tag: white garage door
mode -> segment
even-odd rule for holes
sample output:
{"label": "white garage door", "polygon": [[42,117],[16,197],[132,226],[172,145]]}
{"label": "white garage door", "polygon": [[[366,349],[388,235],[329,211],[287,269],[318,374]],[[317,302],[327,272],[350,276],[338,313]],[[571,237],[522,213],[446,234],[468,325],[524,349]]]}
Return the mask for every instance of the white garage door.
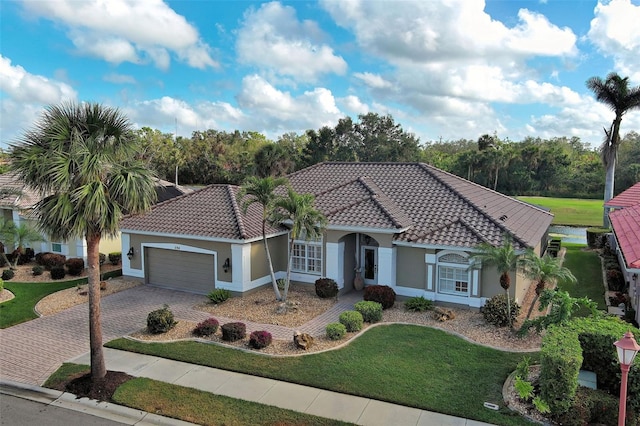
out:
{"label": "white garage door", "polygon": [[145,256],[146,271],[145,272],[146,282],[151,285],[167,288],[187,291],[200,294],[207,294],[215,288],[215,280],[214,271],[215,259],[214,255],[146,247]]}

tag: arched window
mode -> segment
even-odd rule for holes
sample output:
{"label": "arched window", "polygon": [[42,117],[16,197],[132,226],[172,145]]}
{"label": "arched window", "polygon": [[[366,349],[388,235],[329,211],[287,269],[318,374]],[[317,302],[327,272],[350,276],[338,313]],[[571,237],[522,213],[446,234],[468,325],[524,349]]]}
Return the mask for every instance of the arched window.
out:
{"label": "arched window", "polygon": [[468,256],[460,253],[444,252],[437,256],[438,292],[448,294],[462,296],[468,296],[470,292],[471,274],[470,276],[471,267]]}

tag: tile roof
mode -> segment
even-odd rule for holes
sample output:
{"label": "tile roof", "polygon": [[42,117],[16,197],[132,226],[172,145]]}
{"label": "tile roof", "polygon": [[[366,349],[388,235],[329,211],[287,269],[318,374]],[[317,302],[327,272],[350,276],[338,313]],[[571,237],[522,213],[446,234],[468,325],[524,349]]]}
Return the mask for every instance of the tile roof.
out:
{"label": "tile roof", "polygon": [[610,212],[609,217],[621,251],[626,262],[627,268],[640,268],[640,203],[635,204],[637,205],[617,210]]}
{"label": "tile roof", "polygon": [[428,165],[420,163],[350,163],[326,162],[304,169],[289,175],[290,183],[297,192],[308,192],[317,195],[316,207],[325,213],[329,221],[329,226],[342,225],[382,227],[397,230],[396,241],[442,246],[473,247],[482,242],[500,245],[505,233],[511,234],[517,248],[534,247],[540,242],[552,221],[553,215],[538,208],[514,199]]}
{"label": "tile roof", "polygon": [[175,197],[185,194],[193,192],[193,190],[189,188],[183,186],[177,185],[168,181],[160,179],[155,179],[155,186],[157,198],[157,203],[163,202]]}
{"label": "tile roof", "polygon": [[25,186],[15,173],[9,172],[0,175],[0,189],[13,189],[19,192],[18,194],[10,194],[0,197],[0,206],[5,206],[21,210],[31,209],[41,198],[35,190]]}
{"label": "tile roof", "polygon": [[635,205],[640,204],[640,181],[611,199],[607,202],[605,204],[606,207],[618,208],[622,208],[629,207]]}
{"label": "tile roof", "polygon": [[[121,230],[147,232],[198,237],[241,240],[262,237],[261,221],[263,209],[255,203],[248,210],[246,215],[242,214],[236,199],[240,187],[229,185],[212,185],[155,205],[147,214],[127,216],[121,222]],[[267,234],[282,232],[284,228],[275,228],[267,226]]]}

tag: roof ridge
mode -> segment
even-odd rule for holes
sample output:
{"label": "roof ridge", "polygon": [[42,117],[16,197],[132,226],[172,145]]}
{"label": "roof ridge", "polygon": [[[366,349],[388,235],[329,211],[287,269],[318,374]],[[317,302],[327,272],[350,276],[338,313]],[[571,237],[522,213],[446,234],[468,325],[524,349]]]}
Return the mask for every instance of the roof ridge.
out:
{"label": "roof ridge", "polygon": [[[429,168],[434,167],[424,163],[423,163],[419,163],[422,169],[443,185],[450,189],[455,195],[465,201],[470,207],[478,212],[499,228],[506,232],[516,241],[526,247],[530,246],[514,232],[510,230],[502,223],[491,216],[469,199],[458,191],[458,190],[438,176]],[[508,198],[522,204],[527,204],[485,187],[474,182],[469,181],[442,170],[438,169],[438,171],[458,179],[462,179],[466,182],[497,194],[503,197]],[[550,213],[536,207],[533,207],[549,215]]]}
{"label": "roof ridge", "polygon": [[481,232],[479,231],[472,225],[467,221],[463,218],[461,216],[458,220],[458,222],[459,222],[468,229],[481,240],[487,244],[491,244],[490,240],[483,236]]}
{"label": "roof ridge", "polygon": [[234,185],[226,184],[227,192],[228,196],[229,196],[236,221],[237,226],[242,239],[248,239],[248,233],[244,225],[243,216],[239,206],[237,202],[237,194],[234,193],[233,189]]}
{"label": "roof ridge", "polygon": [[334,191],[337,189],[345,187],[351,184],[359,181],[360,177],[351,180],[345,181],[346,182],[340,184],[333,187],[331,187],[323,191],[316,194],[315,195],[316,198]]}
{"label": "roof ridge", "polygon": [[398,211],[400,213],[405,216],[411,224],[413,223],[405,212],[381,189],[373,179],[367,176],[362,176],[357,179],[372,193],[372,198],[385,215],[390,219],[396,228],[401,228],[406,227],[397,220],[395,216],[385,205],[379,198],[384,198],[386,202],[394,206]]}

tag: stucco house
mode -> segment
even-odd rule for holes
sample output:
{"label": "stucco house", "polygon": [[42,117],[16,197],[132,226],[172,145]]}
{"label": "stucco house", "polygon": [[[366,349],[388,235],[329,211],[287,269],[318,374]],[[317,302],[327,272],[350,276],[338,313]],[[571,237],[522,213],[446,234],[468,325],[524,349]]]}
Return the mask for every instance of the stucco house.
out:
{"label": "stucco house", "polygon": [[616,252],[626,281],[629,285],[629,296],[631,297],[632,305],[636,312],[635,320],[640,323],[640,200],[640,181],[634,185],[608,201],[605,205],[613,209],[608,213],[614,236]]}
{"label": "stucco house", "polygon": [[[37,221],[33,214],[33,208],[40,201],[41,197],[38,193],[24,184],[14,173],[9,172],[0,175],[0,188],[14,190],[0,197],[0,215],[7,221],[12,221],[17,225],[25,223],[37,229]],[[33,243],[33,248],[36,253],[43,252],[50,252],[62,254],[69,258],[74,257],[82,257],[86,263],[87,257],[86,241],[82,239],[59,241],[52,240],[46,235],[42,235],[44,241]],[[162,180],[156,179],[156,191],[158,203],[171,198],[191,192],[193,190]],[[120,236],[113,238],[102,238],[100,245],[100,253],[120,252],[121,245]],[[14,247],[5,247],[6,252],[12,251]]]}
{"label": "stucco house", "polygon": [[[322,239],[315,241],[299,241],[294,245],[292,281],[302,283],[313,283],[320,277],[334,278],[342,292],[351,291],[357,271],[361,273],[365,284],[389,285],[401,296],[424,296],[430,299],[475,307],[481,307],[485,300],[503,291],[499,285],[497,271],[472,260],[475,247],[484,241],[500,246],[506,234],[510,235],[518,252],[532,247],[539,255],[546,248],[547,232],[553,216],[547,212],[422,163],[350,163],[326,162],[298,171],[288,176],[291,185],[298,193],[313,193],[316,197],[316,206],[328,218],[328,225]],[[131,260],[123,258],[123,275],[140,279],[149,284],[205,294],[216,288],[225,288],[237,293],[244,293],[271,283],[261,235],[261,208],[255,204],[243,215],[236,197],[240,188],[232,185],[212,185],[193,193],[158,204],[148,214],[125,217],[121,223],[122,253],[133,252]],[[283,277],[286,271],[288,228],[271,226],[267,231],[277,277]],[[523,276],[512,271],[512,297],[522,300],[530,282]]]}

